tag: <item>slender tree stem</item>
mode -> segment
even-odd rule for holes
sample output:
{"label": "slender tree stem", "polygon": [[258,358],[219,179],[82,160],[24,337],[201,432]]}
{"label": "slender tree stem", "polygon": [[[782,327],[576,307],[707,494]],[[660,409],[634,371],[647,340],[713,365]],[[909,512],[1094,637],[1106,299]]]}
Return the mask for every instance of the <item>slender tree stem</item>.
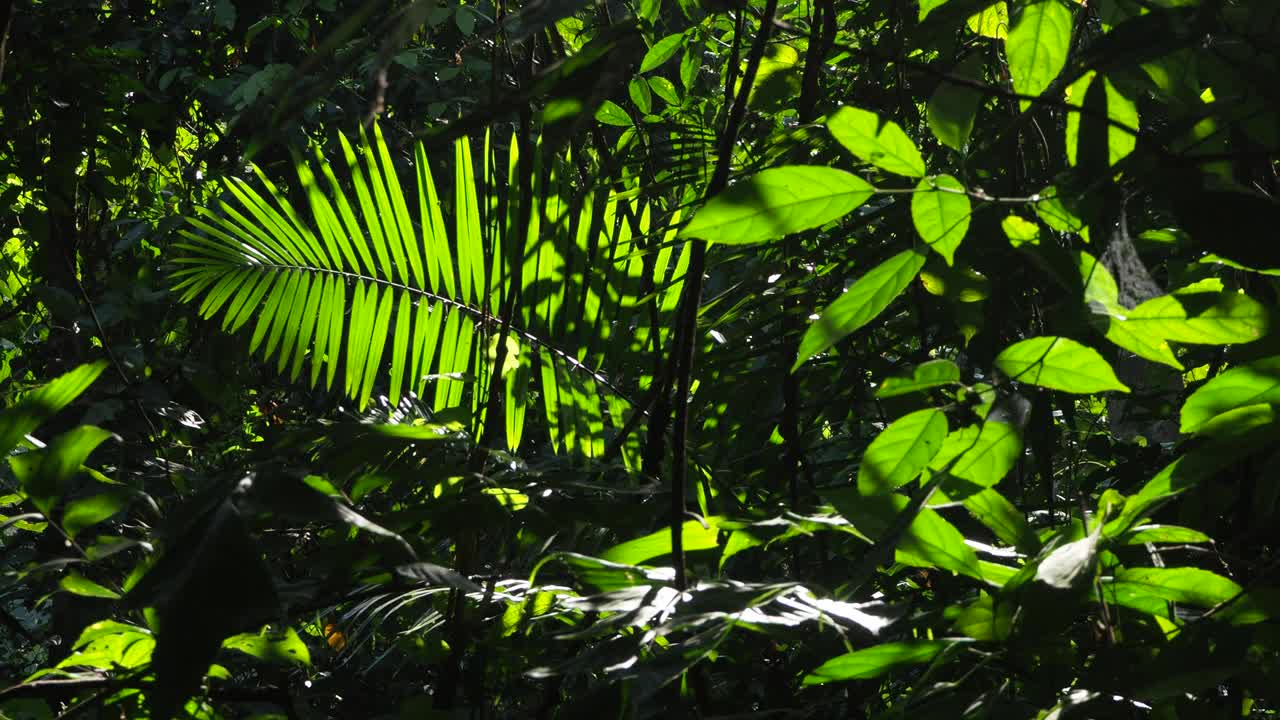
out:
{"label": "slender tree stem", "polygon": [[[670,521],[672,540],[672,558],[677,589],[684,590],[687,584],[682,529],[686,514],[685,501],[688,468],[687,443],[689,393],[697,345],[697,321],[702,292],[706,247],[705,241],[694,239],[690,254],[690,261],[680,302],[677,331],[671,363],[675,365],[676,382],[674,439],[673,443]],[[767,0],[760,29],[755,38],[747,59],[747,65],[720,143],[717,165],[705,196],[709,198],[721,192],[727,185],[739,129],[746,114],[748,98],[773,26],[772,20],[777,8],[777,0]]]}

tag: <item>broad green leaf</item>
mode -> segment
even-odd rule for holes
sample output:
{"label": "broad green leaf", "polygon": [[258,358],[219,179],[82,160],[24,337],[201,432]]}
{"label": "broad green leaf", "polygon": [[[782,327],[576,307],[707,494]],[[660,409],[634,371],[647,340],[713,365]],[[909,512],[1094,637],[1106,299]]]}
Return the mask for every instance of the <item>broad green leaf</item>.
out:
{"label": "broad green leaf", "polygon": [[1073,22],[1072,11],[1060,0],[1038,0],[1024,6],[1016,18],[1006,40],[1006,56],[1014,90],[1022,95],[1038,96],[1045,91],[1061,71],[1066,62],[1071,40]]}
{"label": "broad green leaf", "polygon": [[887,378],[877,391],[876,396],[880,398],[894,397],[927,389],[960,383],[960,371],[958,366],[950,360],[939,359],[925,362],[915,367],[909,377],[896,376]]}
{"label": "broad green leaf", "polygon": [[944,258],[948,265],[953,264],[955,252],[966,235],[970,222],[971,204],[964,185],[949,174],[921,180],[912,196],[911,213],[916,230],[926,244]]}
{"label": "broad green leaf", "polygon": [[646,53],[641,62],[639,73],[645,73],[655,69],[662,65],[677,53],[682,44],[683,34],[671,34],[657,41]]}
{"label": "broad green leaf", "polygon": [[1262,338],[1270,328],[1270,314],[1267,308],[1242,292],[1177,292],[1148,300],[1124,315],[1121,323],[1127,326],[1140,325],[1144,332],[1176,342],[1209,345],[1247,343]]}
{"label": "broad green leaf", "polygon": [[62,516],[62,524],[68,535],[73,538],[82,530],[110,518],[128,506],[131,498],[126,492],[115,490],[76,499],[68,502]]}
{"label": "broad green leaf", "polygon": [[1190,434],[1194,433],[1215,417],[1232,409],[1263,403],[1272,404],[1280,403],[1280,356],[1272,356],[1241,366],[1232,368],[1213,378],[1194,392],[1183,405],[1181,412],[1181,432]]}
{"label": "broad green leaf", "polygon": [[1094,318],[1104,331],[1107,339],[1117,345],[1146,359],[1183,370],[1167,341],[1151,323],[1129,321],[1135,313],[1119,304],[1119,286],[1106,266],[1087,252],[1077,251],[1076,262],[1083,285],[1083,299],[1090,307]]}
{"label": "broad green leaf", "polygon": [[910,177],[923,177],[926,172],[925,165],[918,149],[899,125],[872,112],[847,106],[839,109],[827,119],[827,127],[837,141],[858,158],[886,171]]}
{"label": "broad green leaf", "polygon": [[223,648],[242,652],[265,662],[277,663],[311,665],[311,659],[309,649],[293,628],[287,628],[282,632],[272,632],[264,630],[260,633],[243,633],[226,638],[222,643]]}
{"label": "broad green leaf", "polygon": [[1012,246],[1016,248],[1024,244],[1039,245],[1039,226],[1035,223],[1015,214],[1010,214],[1001,222],[1001,227]]}
{"label": "broad green leaf", "polygon": [[1120,605],[1151,614],[1167,615],[1169,611],[1168,603],[1173,602],[1205,608],[1210,608],[1239,596],[1244,590],[1233,581],[1209,571],[1197,568],[1181,567],[1177,568],[1137,568],[1121,570],[1110,582],[1103,582],[1103,597],[1107,602]]}
{"label": "broad green leaf", "polygon": [[655,76],[648,79],[648,83],[651,90],[654,94],[661,98],[668,104],[674,106],[680,106],[680,97],[679,92],[671,81],[666,78],[659,76]]}
{"label": "broad green leaf", "polygon": [[104,441],[117,436],[106,430],[92,426],[79,426],[59,436],[43,450],[39,466],[22,481],[23,488],[36,506],[47,515],[70,481],[78,474],[90,454]]}
{"label": "broad green leaf", "polygon": [[88,597],[111,599],[118,599],[122,596],[117,592],[112,590],[77,573],[69,573],[60,579],[59,586],[64,590],[73,594]]}
{"label": "broad green leaf", "polygon": [[953,626],[956,631],[979,641],[1004,641],[1012,630],[1014,603],[1007,601],[997,595],[993,596],[983,592],[977,599],[962,610]]}
{"label": "broad green leaf", "polygon": [[23,396],[14,406],[0,410],[0,457],[5,456],[22,441],[23,437],[31,432],[75,399],[95,381],[107,365],[106,361],[100,361],[83,365],[61,376],[38,389]]}
{"label": "broad green leaf", "polygon": [[652,112],[652,94],[649,84],[642,79],[637,77],[632,79],[628,85],[628,93],[632,101],[641,112],[645,114]]}
{"label": "broad green leaf", "polygon": [[[671,532],[669,528],[663,528],[647,535],[617,545],[602,553],[600,557],[605,561],[626,565],[636,565],[642,562],[666,555],[671,552]],[[714,516],[705,518],[706,526],[701,520],[687,520],[682,527],[683,546],[685,551],[707,550],[717,547],[717,539],[719,531],[717,525],[721,518]]]}
{"label": "broad green leaf", "polygon": [[968,17],[967,24],[970,30],[976,34],[994,39],[1003,40],[1007,38],[1009,26],[1009,15],[1007,3],[1003,0],[999,0],[980,12]]}
{"label": "broad green leaf", "polygon": [[1037,216],[1051,228],[1060,232],[1079,234],[1087,240],[1087,227],[1074,211],[1064,201],[1058,189],[1054,186],[1048,186],[1036,196],[1035,209]]}
{"label": "broad green leaf", "polygon": [[[974,552],[964,541],[964,536],[950,523],[935,511],[922,506],[897,541],[895,552],[897,561],[911,566],[940,568],[978,579],[984,578],[981,566]],[[871,495],[859,495],[854,488],[839,488],[824,491],[823,495],[857,531],[872,541],[881,541],[892,528],[901,513],[910,511],[911,499],[901,494]]]}
{"label": "broad green leaf", "polygon": [[874,194],[874,187],[856,176],[838,169],[815,166],[784,166],[766,170],[734,184],[708,201],[680,233],[681,237],[694,237],[727,244],[746,244],[760,242],[819,227],[844,216],[862,204]]}
{"label": "broad green leaf", "polygon": [[613,126],[628,127],[632,127],[632,121],[626,110],[610,100],[605,100],[595,112],[596,119],[602,123]]}
{"label": "broad green leaf", "polygon": [[[967,146],[983,96],[981,92],[972,87],[943,79],[929,100],[927,106],[927,118],[931,129],[940,142],[962,153]],[[974,53],[967,57],[952,70],[951,74],[961,78],[977,81],[982,81],[984,58],[981,53]]]}
{"label": "broad green leaf", "polygon": [[888,493],[917,477],[937,453],[947,434],[947,422],[944,412],[931,408],[909,414],[893,422],[872,441],[862,458],[857,477],[858,490],[865,495]]}
{"label": "broad green leaf", "polygon": [[1067,338],[1052,336],[1040,336],[1021,341],[1007,348],[998,355],[995,361],[996,366],[1013,380],[1071,393],[1090,394],[1113,390],[1127,393],[1130,389],[1119,381],[1111,367],[1097,351]]}
{"label": "broad green leaf", "polygon": [[959,500],[974,518],[993,531],[998,539],[1026,554],[1033,554],[1040,549],[1040,540],[1027,521],[1022,511],[1005,497],[992,488],[985,488],[975,483],[952,476],[945,479],[929,503],[934,504],[941,500],[948,502]]}
{"label": "broad green leaf", "polygon": [[809,359],[826,350],[876,317],[911,283],[925,263],[925,256],[914,250],[908,250],[891,257],[858,279],[843,295],[828,306],[806,332],[801,341],[796,362],[792,368],[793,372]]}
{"label": "broad green leaf", "polygon": [[832,682],[875,678],[900,668],[929,662],[953,642],[938,640],[920,640],[881,644],[835,657],[827,661],[803,678],[803,685],[816,685]]}
{"label": "broad green leaf", "polygon": [[1014,425],[996,420],[987,420],[981,427],[971,426],[950,433],[939,452],[929,464],[930,474],[947,470],[950,475],[984,488],[996,485],[1013,467],[1022,453],[1023,445],[1020,433]]}
{"label": "broad green leaf", "polygon": [[[1106,116],[1110,121],[1106,130],[1109,164],[1114,165],[1132,152],[1136,145],[1139,118],[1136,104],[1121,93],[1108,78],[1104,77],[1106,108]],[[1080,112],[1067,112],[1066,117],[1066,149],[1068,161],[1072,166],[1077,163],[1078,147],[1082,121]],[[1089,87],[1097,76],[1097,72],[1089,71],[1071,84],[1066,91],[1068,104],[1078,108],[1083,107]],[[1117,125],[1132,129],[1136,132],[1128,132]]]}
{"label": "broad green leaf", "polygon": [[1117,540],[1120,544],[1133,545],[1163,543],[1190,544],[1213,542],[1211,537],[1195,529],[1172,525],[1141,525],[1120,536]]}

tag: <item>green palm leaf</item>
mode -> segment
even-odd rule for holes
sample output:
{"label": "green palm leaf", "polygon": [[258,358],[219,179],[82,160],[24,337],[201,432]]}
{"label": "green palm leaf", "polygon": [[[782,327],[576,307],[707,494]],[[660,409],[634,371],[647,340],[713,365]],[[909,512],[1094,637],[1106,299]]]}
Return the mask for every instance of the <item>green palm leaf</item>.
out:
{"label": "green palm leaf", "polygon": [[[541,396],[546,429],[556,450],[598,455],[604,451],[606,421],[620,428],[634,411],[623,391],[598,368],[616,363],[637,388],[649,381],[639,355],[667,342],[665,329],[650,338],[651,307],[664,319],[674,310],[688,250],[675,242],[674,229],[647,238],[656,207],[633,208],[627,198],[573,192],[554,159],[535,155],[534,203],[527,228],[519,228],[518,196],[519,170],[516,142],[504,158],[486,140],[479,174],[467,138],[455,142],[452,208],[445,207],[421,143],[414,150],[415,203],[405,190],[382,132],[376,126],[355,143],[340,135],[337,142],[346,184],[317,148],[312,159],[297,158],[295,196],[306,200],[304,213],[294,208],[289,196],[255,167],[258,187],[236,178],[223,180],[224,196],[188,218],[172,277],[182,302],[197,303],[202,318],[222,317],[222,329],[233,333],[252,323],[249,347],[295,381],[309,363],[309,385],[340,390],[363,410],[376,392],[385,392],[393,407],[405,394],[433,395],[430,406],[439,411],[469,406],[477,431],[483,426],[491,377],[500,373],[507,445],[515,449],[525,435],[526,414],[535,392]],[[510,296],[519,298],[512,327],[504,331],[497,311]],[[524,252],[514,260],[501,247],[524,238]],[[649,296],[642,297],[647,252],[657,253],[649,266]],[[509,338],[502,368],[495,368],[498,341]],[[521,263],[520,287],[513,287],[512,261]],[[506,177],[497,181],[505,161]]]}

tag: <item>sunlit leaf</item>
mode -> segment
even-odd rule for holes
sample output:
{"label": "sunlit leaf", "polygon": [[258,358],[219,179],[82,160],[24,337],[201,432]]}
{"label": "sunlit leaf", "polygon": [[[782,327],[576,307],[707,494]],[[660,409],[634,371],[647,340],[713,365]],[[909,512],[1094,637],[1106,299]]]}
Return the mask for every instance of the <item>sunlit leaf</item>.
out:
{"label": "sunlit leaf", "polygon": [[878,316],[915,278],[925,263],[924,255],[914,250],[908,250],[891,257],[859,278],[844,294],[824,309],[802,338],[793,371],[814,356],[828,349]]}
{"label": "sunlit leaf", "polygon": [[827,128],[837,140],[856,157],[886,171],[910,177],[923,177],[926,172],[923,160],[918,149],[899,125],[870,111],[845,106],[827,118]]}
{"label": "sunlit leaf", "polygon": [[275,632],[265,629],[259,633],[243,633],[226,638],[222,643],[222,648],[241,652],[263,661],[273,663],[310,665],[311,661],[309,649],[293,628],[287,628],[280,632]]}
{"label": "sunlit leaf", "polygon": [[1088,394],[1109,391],[1129,392],[1129,388],[1119,381],[1111,367],[1097,351],[1067,338],[1043,336],[1020,341],[1002,351],[995,360],[996,366],[1013,380],[1071,393]]}
{"label": "sunlit leaf", "polygon": [[949,266],[953,263],[955,253],[967,233],[970,221],[971,204],[963,184],[948,174],[921,180],[912,196],[911,211],[915,227],[925,244],[944,258]]}
{"label": "sunlit leaf", "polygon": [[844,216],[868,200],[875,193],[871,185],[852,174],[832,168],[813,166],[784,166],[766,170],[734,184],[708,201],[681,232],[681,236],[728,244],[744,244],[760,242],[818,227]]}
{"label": "sunlit leaf", "polygon": [[926,409],[909,414],[895,421],[877,436],[868,447],[862,458],[857,477],[858,488],[864,495],[886,493],[914,479],[937,453],[947,433],[946,414],[934,409]]}
{"label": "sunlit leaf", "polygon": [[[613,547],[601,554],[601,558],[609,562],[627,565],[637,565],[642,562],[671,553],[672,541],[670,529],[665,528],[639,538],[622,543]],[[717,517],[705,518],[706,524],[698,520],[687,521],[681,526],[684,551],[708,550],[717,547],[719,530],[716,523],[721,519]]]}
{"label": "sunlit leaf", "polygon": [[1198,389],[1187,399],[1182,408],[1180,429],[1184,433],[1194,433],[1215,417],[1232,409],[1261,403],[1280,404],[1280,356],[1272,356],[1249,364],[1229,369],[1210,380]]}
{"label": "sunlit leaf", "polygon": [[960,371],[958,366],[950,360],[939,359],[926,362],[913,368],[910,376],[894,376],[886,379],[877,391],[877,397],[886,398],[959,383],[960,379]]}
{"label": "sunlit leaf", "polygon": [[1037,96],[1046,90],[1065,65],[1070,45],[1073,25],[1072,11],[1060,0],[1038,0],[1023,6],[1021,12],[1017,14],[1006,41],[1007,60],[1014,90],[1023,95]]}
{"label": "sunlit leaf", "polygon": [[876,678],[898,669],[929,662],[952,643],[947,641],[921,641],[887,643],[841,655],[827,661],[803,678],[803,685],[816,685],[831,682]]}

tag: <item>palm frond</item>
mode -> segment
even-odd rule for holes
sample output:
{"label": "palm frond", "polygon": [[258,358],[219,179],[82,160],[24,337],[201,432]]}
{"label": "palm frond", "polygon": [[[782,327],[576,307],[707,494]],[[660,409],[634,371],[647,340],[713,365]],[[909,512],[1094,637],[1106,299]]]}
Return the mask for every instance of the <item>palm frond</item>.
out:
{"label": "palm frond", "polygon": [[[534,203],[527,228],[518,228],[518,167],[515,138],[504,156],[486,139],[479,174],[468,138],[455,142],[451,206],[442,196],[421,143],[414,149],[415,204],[406,192],[380,129],[375,126],[371,138],[362,131],[357,143],[337,137],[346,184],[318,148],[311,159],[298,158],[296,196],[305,198],[307,219],[272,181],[254,167],[261,190],[236,177],[223,180],[224,195],[188,219],[172,278],[183,302],[199,302],[199,314],[208,319],[221,314],[223,330],[236,333],[252,323],[249,347],[295,381],[309,363],[309,385],[340,390],[363,410],[378,390],[395,406],[404,395],[431,396],[434,412],[469,407],[476,431],[482,428],[490,377],[501,374],[506,444],[514,450],[525,434],[526,412],[538,394],[553,448],[592,456],[603,452],[605,420],[620,428],[635,409],[605,367],[637,389],[648,380],[635,358],[652,347],[652,319],[669,316],[682,276],[672,237],[642,241],[656,207],[636,208],[623,196],[576,198],[552,157],[535,160]],[[514,287],[512,257],[501,247],[504,242],[524,241],[520,287]],[[510,328],[504,332],[497,310],[509,298],[520,298]],[[508,338],[503,367],[495,367],[501,337]],[[644,301],[645,284],[661,291]]]}

